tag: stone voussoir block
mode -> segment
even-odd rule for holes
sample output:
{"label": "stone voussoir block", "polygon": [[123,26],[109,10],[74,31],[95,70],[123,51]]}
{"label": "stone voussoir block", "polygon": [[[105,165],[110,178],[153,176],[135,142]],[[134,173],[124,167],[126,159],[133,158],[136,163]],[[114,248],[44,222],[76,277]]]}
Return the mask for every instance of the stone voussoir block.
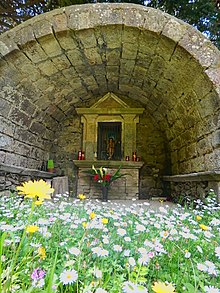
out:
{"label": "stone voussoir block", "polygon": [[0,35],[0,56],[5,56],[17,50],[19,50],[17,46],[14,42],[13,39],[9,38],[5,35],[3,34],[2,38]]}
{"label": "stone voussoir block", "polygon": [[56,33],[65,32],[67,29],[67,17],[64,10],[61,12],[59,12],[53,15],[52,22],[52,26],[55,32]]}
{"label": "stone voussoir block", "polygon": [[163,26],[162,35],[163,35],[175,41],[175,42],[179,42],[179,41],[187,31],[189,25],[180,20],[173,17],[171,18],[170,18],[168,22],[167,21],[164,27]]}
{"label": "stone voussoir block", "polygon": [[144,28],[150,31],[160,34],[169,19],[168,15],[166,13],[162,13],[159,11],[149,8],[148,9],[146,13],[145,20],[143,28]]}

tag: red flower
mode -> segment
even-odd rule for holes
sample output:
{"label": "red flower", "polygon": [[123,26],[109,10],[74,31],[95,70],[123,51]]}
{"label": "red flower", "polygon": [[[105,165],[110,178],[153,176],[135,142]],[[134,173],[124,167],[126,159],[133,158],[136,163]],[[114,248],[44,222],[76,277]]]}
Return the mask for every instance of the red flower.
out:
{"label": "red flower", "polygon": [[107,174],[104,176],[104,180],[108,181],[109,182],[110,182],[111,176],[110,174]]}
{"label": "red flower", "polygon": [[93,179],[95,180],[93,181],[98,181],[99,179],[99,175],[97,173],[96,175],[94,175]]}

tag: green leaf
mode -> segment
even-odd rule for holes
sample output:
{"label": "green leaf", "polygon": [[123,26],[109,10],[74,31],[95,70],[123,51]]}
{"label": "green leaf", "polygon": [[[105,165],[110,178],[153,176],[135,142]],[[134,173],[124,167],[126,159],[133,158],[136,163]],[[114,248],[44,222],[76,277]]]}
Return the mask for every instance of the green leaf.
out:
{"label": "green leaf", "polygon": [[193,285],[189,283],[185,283],[184,286],[187,288],[188,292],[186,293],[195,293],[196,291]]}
{"label": "green leaf", "polygon": [[143,277],[139,276],[141,277],[138,277],[138,282],[143,283],[147,282],[149,280],[147,278]]}
{"label": "green leaf", "polygon": [[139,273],[142,277],[143,276],[147,274],[149,270],[147,267],[142,267]]}
{"label": "green leaf", "polygon": [[104,281],[104,286],[108,283],[111,277],[112,276],[108,273],[109,274],[106,274]]}
{"label": "green leaf", "polygon": [[58,248],[57,247],[56,252],[52,268],[50,272],[48,284],[47,289],[47,291],[45,292],[49,293],[51,292],[53,283],[53,278],[54,274],[57,261],[58,252]]}

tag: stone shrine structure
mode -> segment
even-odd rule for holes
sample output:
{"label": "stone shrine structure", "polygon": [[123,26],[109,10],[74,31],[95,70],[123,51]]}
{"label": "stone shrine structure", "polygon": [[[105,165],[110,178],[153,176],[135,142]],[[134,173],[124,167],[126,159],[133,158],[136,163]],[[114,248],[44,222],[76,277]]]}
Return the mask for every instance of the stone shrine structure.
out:
{"label": "stone shrine structure", "polygon": [[[109,188],[109,199],[118,199],[120,193],[120,199],[126,199],[139,198],[139,169],[143,166],[143,162],[131,161],[133,162],[125,161],[125,157],[129,158],[129,160],[132,160],[132,155],[136,150],[136,125],[139,121],[139,115],[144,113],[144,108],[134,108],[130,107],[124,102],[112,93],[108,93],[97,101],[95,104],[88,108],[76,108],[77,114],[81,115],[81,121],[83,125],[83,142],[82,146],[85,151],[86,156],[86,160],[77,160],[73,163],[78,167],[77,178],[77,193],[83,193],[90,197],[95,197],[100,198],[101,188],[97,184],[95,185],[92,179],[85,175],[85,171],[91,168],[92,165],[98,166],[99,169],[102,166],[110,168],[110,174],[114,174],[120,166],[121,172],[128,175],[111,184],[111,188]],[[99,128],[103,122],[107,128],[103,143],[103,147],[98,145],[99,140],[99,135],[103,136]],[[111,157],[106,150],[109,139],[115,141]],[[120,128],[119,132],[120,138],[117,138],[117,131],[110,126],[115,123],[119,124]],[[120,149],[118,153],[120,157],[114,157],[114,152],[116,151],[117,143]],[[103,133],[105,129],[101,129]],[[99,149],[101,150],[99,154]]]}
{"label": "stone shrine structure", "polygon": [[[220,51],[208,40],[191,26],[159,10],[133,4],[106,4],[95,4],[76,5],[55,10],[33,18],[0,36],[0,191],[13,190],[16,184],[26,178],[45,178],[51,175],[38,170],[43,160],[54,159],[57,176],[68,176],[71,195],[77,196],[77,185],[80,167],[77,161],[78,151],[84,149],[87,166],[96,161],[93,153],[98,152],[97,163],[109,163],[109,169],[121,163],[130,168],[135,163],[125,161],[125,156],[130,156],[135,149],[142,162],[135,162],[139,175],[137,192],[133,195],[139,198],[148,198],[156,196],[170,196],[174,198],[180,195],[205,196],[211,187],[220,195]],[[100,113],[93,112],[94,124],[86,120],[93,110],[97,112],[99,101],[106,102],[106,111],[102,118],[109,115],[106,95],[112,95],[112,108],[119,109],[109,114],[118,116],[117,121],[98,120]],[[112,147],[115,159],[111,153],[106,161],[106,142],[101,133],[107,133],[108,127],[119,130]],[[132,109],[139,109],[141,112],[126,113]],[[117,140],[123,144],[115,150]],[[85,132],[85,127],[89,127],[90,134]],[[120,193],[113,195],[120,198]]]}

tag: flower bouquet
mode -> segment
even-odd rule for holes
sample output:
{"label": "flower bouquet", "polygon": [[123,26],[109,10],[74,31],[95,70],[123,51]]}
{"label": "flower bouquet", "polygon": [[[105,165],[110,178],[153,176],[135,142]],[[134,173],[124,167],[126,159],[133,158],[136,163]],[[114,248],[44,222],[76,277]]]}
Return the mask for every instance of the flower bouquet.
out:
{"label": "flower bouquet", "polygon": [[110,174],[106,168],[101,167],[96,169],[93,165],[91,170],[84,171],[88,174],[93,177],[94,182],[100,183],[102,187],[103,196],[103,200],[107,202],[108,188],[112,182],[126,175],[131,175],[127,173],[123,174],[120,173],[121,167],[121,166],[116,170],[114,174]]}

